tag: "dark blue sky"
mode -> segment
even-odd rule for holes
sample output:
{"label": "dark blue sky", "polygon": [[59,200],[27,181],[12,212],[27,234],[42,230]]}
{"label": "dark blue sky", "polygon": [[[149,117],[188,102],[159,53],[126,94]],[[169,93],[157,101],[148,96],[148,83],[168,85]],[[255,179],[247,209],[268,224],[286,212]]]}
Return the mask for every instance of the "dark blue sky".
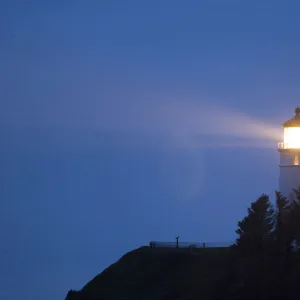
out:
{"label": "dark blue sky", "polygon": [[78,289],[127,251],[146,244],[151,240],[172,240],[179,234],[182,240],[215,242],[234,240],[237,221],[245,215],[248,204],[264,192],[273,195],[278,182],[278,155],[276,148],[281,132],[280,123],[293,116],[293,108],[299,104],[300,60],[300,1],[277,0],[233,1],[229,0],[183,1],[169,0],[37,1],[7,1],[0,3],[0,124],[1,144],[0,169],[1,179],[0,238],[0,298],[8,300],[24,299],[43,300],[63,299],[69,288]]}

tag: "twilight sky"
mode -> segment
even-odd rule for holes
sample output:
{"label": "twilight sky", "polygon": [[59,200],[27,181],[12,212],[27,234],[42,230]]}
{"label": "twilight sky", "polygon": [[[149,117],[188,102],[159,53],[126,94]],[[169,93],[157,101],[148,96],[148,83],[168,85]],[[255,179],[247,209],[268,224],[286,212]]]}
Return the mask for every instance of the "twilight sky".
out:
{"label": "twilight sky", "polygon": [[254,0],[250,1],[232,0],[150,0],[44,1],[5,0],[0,2],[0,173],[1,177],[0,220],[0,298],[7,300],[25,299],[36,300],[63,299],[69,289],[78,289],[125,253],[152,240],[173,240],[178,235],[185,241],[214,242],[234,240],[237,222],[246,214],[247,205],[263,193],[273,195],[278,183],[278,162],[277,143],[281,138],[281,123],[293,116],[295,107],[299,104],[300,83],[300,1]]}

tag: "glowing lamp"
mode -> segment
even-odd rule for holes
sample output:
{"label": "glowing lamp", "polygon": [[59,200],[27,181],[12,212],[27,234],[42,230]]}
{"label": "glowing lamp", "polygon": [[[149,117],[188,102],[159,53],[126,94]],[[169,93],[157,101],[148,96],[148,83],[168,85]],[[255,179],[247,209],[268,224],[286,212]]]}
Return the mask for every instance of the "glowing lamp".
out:
{"label": "glowing lamp", "polygon": [[285,148],[290,149],[296,148],[300,148],[300,127],[285,127],[284,130],[284,140]]}
{"label": "glowing lamp", "polygon": [[296,191],[300,190],[300,108],[297,107],[295,110],[295,116],[291,119],[283,123],[284,129],[284,137],[283,142],[280,142],[278,146],[278,150],[280,154],[280,163],[279,190],[288,200],[293,201],[298,198],[297,197]]}
{"label": "glowing lamp", "polygon": [[283,123],[284,129],[284,141],[280,143],[279,144],[279,149],[300,149],[300,108],[297,107],[295,110],[295,116],[291,119]]}

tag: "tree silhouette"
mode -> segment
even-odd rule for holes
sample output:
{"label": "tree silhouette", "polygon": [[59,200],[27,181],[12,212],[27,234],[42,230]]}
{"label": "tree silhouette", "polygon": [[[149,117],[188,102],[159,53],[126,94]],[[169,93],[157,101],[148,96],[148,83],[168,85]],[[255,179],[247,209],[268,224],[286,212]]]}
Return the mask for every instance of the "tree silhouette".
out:
{"label": "tree silhouette", "polygon": [[266,243],[270,241],[271,235],[274,228],[274,215],[275,213],[272,204],[271,204],[267,195],[263,194],[256,201],[252,203],[248,209],[248,214],[242,221],[238,222],[238,228],[236,232],[238,236],[236,243],[237,248],[244,254],[255,255],[262,252],[266,245]]}
{"label": "tree silhouette", "polygon": [[226,289],[225,298],[236,299],[256,299],[275,298],[282,297],[286,299],[292,299],[293,295],[300,292],[298,283],[300,278],[300,254],[297,247],[300,243],[300,201],[289,201],[278,192],[276,192],[276,209],[274,210],[273,206],[270,202],[268,196],[264,194],[254,202],[250,204],[247,214],[238,224],[236,243],[232,249],[235,253],[236,257],[235,265],[234,275],[234,279]]}
{"label": "tree silhouette", "polygon": [[237,255],[236,268],[236,279],[230,297],[234,299],[261,299],[265,298],[267,293],[269,283],[267,282],[269,278],[267,275],[271,269],[272,263],[268,255],[273,244],[273,234],[275,227],[275,222],[276,218],[273,206],[270,202],[269,198],[266,194],[262,194],[256,201],[251,203],[248,209],[248,214],[242,220],[238,222],[237,237],[234,249]]}

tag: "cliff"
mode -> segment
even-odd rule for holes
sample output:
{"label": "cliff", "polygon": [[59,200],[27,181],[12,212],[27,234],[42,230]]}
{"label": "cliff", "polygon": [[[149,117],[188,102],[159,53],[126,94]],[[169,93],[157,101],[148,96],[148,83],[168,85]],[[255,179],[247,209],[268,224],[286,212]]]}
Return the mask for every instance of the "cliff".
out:
{"label": "cliff", "polygon": [[117,262],[113,264],[86,284],[80,291],[69,291],[66,299],[69,300],[135,300],[186,299],[211,299],[214,294],[217,283],[220,280],[226,275],[230,263],[229,248],[184,249],[171,249],[142,247],[126,254]]}

